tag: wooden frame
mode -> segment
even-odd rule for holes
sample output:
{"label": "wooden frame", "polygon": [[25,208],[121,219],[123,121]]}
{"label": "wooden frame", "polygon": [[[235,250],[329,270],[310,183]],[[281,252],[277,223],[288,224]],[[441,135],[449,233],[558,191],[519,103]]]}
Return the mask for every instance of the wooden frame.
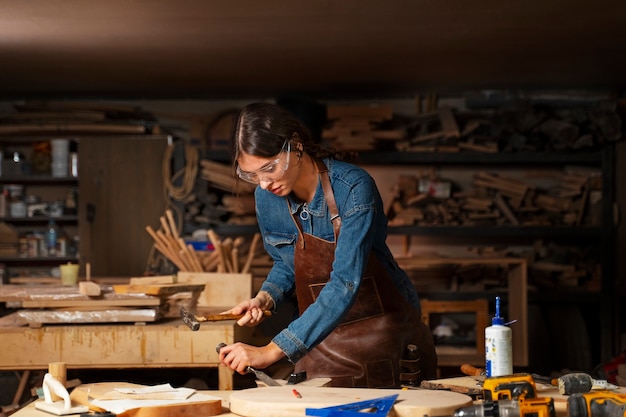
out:
{"label": "wooden frame", "polygon": [[446,366],[448,365],[459,366],[463,363],[467,363],[478,364],[484,362],[485,352],[485,337],[484,330],[488,325],[488,300],[484,299],[480,299],[468,301],[436,301],[421,299],[422,319],[430,328],[431,314],[458,313],[471,313],[475,314],[476,345],[475,349],[462,347],[441,347],[437,346],[438,364]]}

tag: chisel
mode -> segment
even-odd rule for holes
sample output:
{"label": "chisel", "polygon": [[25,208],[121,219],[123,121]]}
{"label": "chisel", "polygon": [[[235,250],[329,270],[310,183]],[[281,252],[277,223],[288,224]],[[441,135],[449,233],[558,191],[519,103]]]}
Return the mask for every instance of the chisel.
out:
{"label": "chisel", "polygon": [[[246,367],[246,373],[254,373],[257,379],[264,383],[268,386],[283,386],[264,372],[256,369],[250,366]],[[218,355],[222,347],[227,346],[225,343],[221,343],[216,346],[216,351]]]}

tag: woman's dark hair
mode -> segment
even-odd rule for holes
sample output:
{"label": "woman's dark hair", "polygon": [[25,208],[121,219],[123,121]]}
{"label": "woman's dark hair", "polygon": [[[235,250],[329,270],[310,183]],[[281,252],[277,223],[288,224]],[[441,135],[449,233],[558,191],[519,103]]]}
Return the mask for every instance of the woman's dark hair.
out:
{"label": "woman's dark hair", "polygon": [[232,147],[233,161],[235,162],[241,152],[251,155],[268,158],[276,155],[280,152],[285,141],[291,139],[302,143],[304,151],[315,158],[338,157],[336,153],[320,146],[311,136],[309,129],[298,119],[285,109],[277,105],[268,103],[253,103],[244,107],[240,112],[234,127],[231,143]]}

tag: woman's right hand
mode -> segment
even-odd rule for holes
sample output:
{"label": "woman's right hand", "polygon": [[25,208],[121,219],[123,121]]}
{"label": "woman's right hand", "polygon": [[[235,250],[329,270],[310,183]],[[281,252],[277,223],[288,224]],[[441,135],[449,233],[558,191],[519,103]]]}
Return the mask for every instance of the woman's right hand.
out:
{"label": "woman's right hand", "polygon": [[252,327],[257,325],[263,321],[265,317],[263,311],[271,308],[272,303],[268,303],[266,298],[260,293],[257,297],[246,300],[240,303],[236,306],[220,314],[236,314],[234,315],[244,314],[236,323],[240,326],[247,326]]}

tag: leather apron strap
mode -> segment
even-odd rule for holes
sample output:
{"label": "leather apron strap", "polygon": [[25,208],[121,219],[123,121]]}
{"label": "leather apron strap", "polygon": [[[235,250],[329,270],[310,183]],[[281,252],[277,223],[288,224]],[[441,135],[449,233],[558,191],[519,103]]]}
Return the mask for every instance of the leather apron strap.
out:
{"label": "leather apron strap", "polygon": [[[413,373],[420,378],[436,378],[436,355],[431,334],[422,321],[419,312],[404,299],[382,265],[375,256],[371,254],[353,305],[344,317],[342,323],[323,341],[296,364],[296,371],[306,370],[308,377],[330,377],[332,386],[381,388],[400,386],[401,365],[406,347],[410,344],[418,346],[420,366]],[[294,252],[295,284],[300,315],[315,301],[330,278],[341,225],[341,220],[334,197],[327,169],[323,162],[316,160],[320,173],[320,178],[334,229],[335,241],[331,242],[303,232],[298,217],[292,215],[299,233]]]}

